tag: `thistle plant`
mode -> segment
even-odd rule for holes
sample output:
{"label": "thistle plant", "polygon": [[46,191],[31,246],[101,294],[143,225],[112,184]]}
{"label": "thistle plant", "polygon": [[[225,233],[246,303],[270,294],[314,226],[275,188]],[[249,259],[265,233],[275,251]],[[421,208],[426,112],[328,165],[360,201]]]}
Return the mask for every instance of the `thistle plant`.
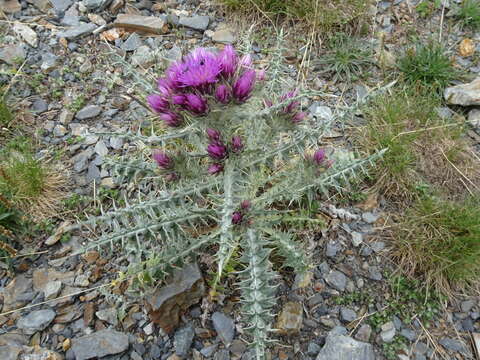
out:
{"label": "thistle plant", "polygon": [[243,268],[238,274],[246,325],[251,337],[251,347],[257,360],[265,359],[265,351],[270,341],[271,323],[275,301],[275,273],[269,256],[274,253],[284,259],[284,265],[300,274],[308,270],[308,257],[295,241],[295,234],[284,230],[278,224],[293,203],[315,198],[319,192],[340,191],[347,185],[350,178],[366,171],[380,153],[365,159],[358,159],[318,146],[328,126],[314,122],[301,110],[301,101],[306,95],[297,89],[283,89],[281,78],[281,49],[275,54],[268,72],[255,69],[250,55],[240,56],[232,46],[227,46],[217,54],[200,48],[170,66],[157,82],[156,90],[146,96],[147,103],[164,125],[164,133],[147,135],[127,133],[114,135],[129,137],[142,144],[143,154],[148,153],[150,158],[132,156],[110,160],[121,182],[132,180],[135,185],[144,180],[158,187],[148,191],[133,204],[127,198],[125,208],[112,208],[82,225],[93,226],[99,237],[87,243],[84,250],[117,246],[135,253],[139,263],[130,266],[130,272],[140,284],[163,279],[172,268],[195,257],[201,249],[215,250],[217,273],[210,294],[214,294],[226,266],[235,254],[239,254]]}

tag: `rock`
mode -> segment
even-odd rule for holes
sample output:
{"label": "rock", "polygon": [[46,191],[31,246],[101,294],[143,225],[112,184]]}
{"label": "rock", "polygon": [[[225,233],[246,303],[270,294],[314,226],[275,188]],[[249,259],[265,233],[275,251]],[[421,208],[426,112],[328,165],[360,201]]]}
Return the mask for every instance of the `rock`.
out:
{"label": "rock", "polygon": [[47,73],[52,71],[53,70],[54,70],[57,65],[57,63],[58,57],[51,53],[47,53],[42,56],[42,60],[41,69],[42,71]]}
{"label": "rock", "polygon": [[472,109],[468,114],[468,120],[471,125],[475,128],[480,128],[480,109]]}
{"label": "rock", "polygon": [[465,300],[467,301],[462,301],[461,305],[460,305],[462,312],[468,313],[469,312],[470,312],[475,305],[476,302],[473,300]]}
{"label": "rock", "polygon": [[414,342],[417,338],[417,334],[412,330],[407,328],[403,328],[400,333],[401,335],[410,341]]}
{"label": "rock", "polygon": [[129,345],[128,335],[114,330],[107,329],[105,330],[101,330],[79,338],[72,339],[72,349],[76,360],[84,360],[96,358],[100,358],[105,356],[118,354],[123,352],[128,349]]}
{"label": "rock", "polygon": [[97,116],[101,113],[102,109],[100,106],[94,105],[88,105],[84,107],[79,111],[78,111],[75,117],[79,120],[84,120],[92,118]]}
{"label": "rock", "polygon": [[185,265],[183,269],[175,270],[171,282],[166,286],[156,289],[154,293],[146,298],[146,307],[151,321],[161,326],[168,334],[178,325],[181,314],[185,312],[189,307],[199,302],[204,294],[205,290],[205,286],[201,272],[197,263]]}
{"label": "rock", "polygon": [[353,246],[358,247],[363,241],[363,234],[355,231],[354,230],[351,234],[352,238],[352,242]]}
{"label": "rock", "polygon": [[74,114],[70,111],[67,109],[63,109],[59,116],[58,121],[64,125],[68,124],[73,120]]}
{"label": "rock", "polygon": [[73,4],[73,0],[50,0],[50,1],[52,4],[55,11],[60,12],[64,12]]}
{"label": "rock", "polygon": [[384,278],[383,277],[378,267],[376,266],[371,266],[368,270],[369,274],[369,278],[376,281],[380,281]]}
{"label": "rock", "polygon": [[99,26],[103,26],[106,25],[106,20],[101,16],[97,14],[90,13],[89,15],[88,13],[88,19],[93,23]]}
{"label": "rock", "polygon": [[212,36],[212,40],[215,42],[229,44],[233,43],[236,39],[234,33],[229,29],[222,29],[215,31]]}
{"label": "rock", "polygon": [[153,64],[155,60],[155,56],[154,54],[148,46],[144,45],[138,48],[132,56],[131,59],[131,63],[134,65],[143,67],[147,67]]}
{"label": "rock", "polygon": [[13,65],[20,63],[21,63],[25,60],[26,54],[24,48],[24,46],[20,44],[14,45],[16,44],[8,44],[10,45],[5,45],[0,48],[0,61],[2,61],[8,64]]}
{"label": "rock", "polygon": [[110,4],[111,0],[83,0],[83,3],[87,10],[92,11],[101,11],[103,10]]}
{"label": "rock", "polygon": [[365,342],[369,342],[372,333],[372,329],[370,325],[366,324],[362,324],[358,330],[355,336],[355,339]]}
{"label": "rock", "polygon": [[312,341],[308,343],[307,350],[307,354],[311,356],[316,356],[319,352],[321,350],[321,346],[316,343]]}
{"label": "rock", "polygon": [[225,349],[222,349],[215,353],[213,360],[230,360],[230,358],[229,351]]}
{"label": "rock", "polygon": [[375,360],[375,354],[372,345],[367,343],[357,341],[348,336],[330,333],[326,339],[326,343],[317,356],[316,360]]}
{"label": "rock", "polygon": [[3,296],[3,306],[2,311],[4,312],[16,309],[25,305],[32,300],[34,295],[31,291],[32,291],[32,279],[27,278],[23,274],[19,274],[0,292]]}
{"label": "rock", "polygon": [[468,38],[466,38],[462,40],[459,45],[459,52],[460,56],[464,57],[468,57],[473,55],[475,52],[475,46],[474,42],[470,39]]}
{"label": "rock", "polygon": [[370,212],[366,212],[362,214],[362,220],[366,222],[367,223],[371,224],[376,222],[379,217],[379,216],[374,214]]}
{"label": "rock", "polygon": [[125,50],[126,51],[135,51],[138,47],[142,45],[142,42],[138,34],[134,32],[129,36],[125,42],[121,45],[121,49]]}
{"label": "rock", "polygon": [[325,278],[326,282],[331,286],[340,291],[344,291],[346,286],[347,279],[345,275],[342,273],[336,270],[331,270]]}
{"label": "rock", "polygon": [[48,110],[48,105],[45,100],[41,99],[35,99],[32,105],[32,111],[39,114],[44,112]]}
{"label": "rock", "polygon": [[18,35],[26,42],[31,46],[35,48],[38,46],[38,37],[35,31],[25,24],[16,22],[13,26],[13,31]]}
{"label": "rock", "polygon": [[95,151],[98,155],[102,156],[106,156],[108,153],[108,149],[105,144],[103,140],[99,140],[95,146]]}
{"label": "rock", "polygon": [[40,310],[34,311],[23,317],[18,320],[17,325],[18,328],[23,330],[24,334],[32,334],[36,332],[44,330],[48,325],[52,322],[56,315],[55,311],[49,309]]}
{"label": "rock", "polygon": [[445,337],[439,340],[439,344],[441,345],[445,348],[451,351],[463,353],[467,353],[467,349],[465,345],[459,340]]}
{"label": "rock", "polygon": [[451,87],[446,88],[444,92],[444,97],[447,103],[457,105],[467,106],[480,105],[480,78],[478,78],[467,84],[463,84]]}
{"label": "rock", "polygon": [[4,13],[8,14],[15,13],[21,11],[22,7],[18,0],[0,0],[0,8]]}
{"label": "rock", "polygon": [[178,356],[183,357],[187,356],[192,344],[195,333],[194,328],[190,325],[176,331],[174,338],[174,344],[175,352]]}
{"label": "rock", "polygon": [[62,282],[57,280],[55,281],[48,282],[44,288],[44,294],[45,300],[48,300],[56,298],[60,292],[62,287]]}
{"label": "rock", "polygon": [[341,243],[332,239],[330,240],[329,240],[326,246],[326,253],[325,253],[327,257],[332,257],[330,258],[336,257],[337,253],[342,249]]}
{"label": "rock", "polygon": [[3,345],[5,346],[0,346],[0,359],[5,360],[15,360],[19,359],[19,356],[23,351],[22,347],[14,345]]}
{"label": "rock", "polygon": [[62,125],[58,124],[54,127],[53,131],[53,135],[57,137],[62,137],[66,135],[67,131],[67,129]]}
{"label": "rock", "polygon": [[287,302],[283,307],[281,312],[278,317],[277,324],[277,328],[281,334],[290,335],[299,333],[302,326],[303,320],[303,311],[302,304],[298,302]]}
{"label": "rock", "polygon": [[[61,21],[61,24],[64,25],[74,27],[81,25],[81,18],[76,7],[72,6],[66,11],[64,16]],[[72,43],[68,45],[70,49],[71,44],[74,44]]]}
{"label": "rock", "polygon": [[391,321],[382,325],[381,328],[380,336],[383,342],[389,343],[392,342],[396,334],[396,330],[393,321]]}
{"label": "rock", "polygon": [[109,308],[97,311],[95,314],[97,318],[103,321],[105,321],[114,326],[117,326],[118,322],[117,312],[116,308],[112,307],[113,308]]}
{"label": "rock", "polygon": [[340,310],[340,316],[341,320],[348,323],[354,321],[357,317],[356,312],[348,308],[344,307],[343,306]]}
{"label": "rock", "polygon": [[224,344],[228,347],[233,340],[235,332],[234,320],[220,312],[216,312],[212,314],[212,320],[214,328],[217,334]]}
{"label": "rock", "polygon": [[114,22],[114,26],[117,27],[123,28],[128,31],[133,32],[137,31],[141,32],[159,34],[163,34],[167,32],[168,28],[165,22],[162,18],[153,16],[146,16],[131,14],[119,14]]}
{"label": "rock", "polygon": [[114,150],[118,150],[122,149],[122,148],[124,144],[124,139],[120,137],[111,137],[109,141],[110,145]]}
{"label": "rock", "polygon": [[204,16],[196,15],[198,16],[189,17],[185,17],[181,16],[179,20],[179,25],[187,27],[196,30],[203,31],[207,29],[209,24],[210,20],[209,16]]}
{"label": "rock", "polygon": [[74,284],[72,285],[80,287],[85,287],[89,286],[89,282],[88,277],[86,274],[80,274],[75,277]]}
{"label": "rock", "polygon": [[91,23],[81,23],[80,25],[69,28],[68,30],[57,33],[57,37],[62,38],[64,38],[68,40],[73,40],[89,34],[93,32],[97,27],[95,24]]}

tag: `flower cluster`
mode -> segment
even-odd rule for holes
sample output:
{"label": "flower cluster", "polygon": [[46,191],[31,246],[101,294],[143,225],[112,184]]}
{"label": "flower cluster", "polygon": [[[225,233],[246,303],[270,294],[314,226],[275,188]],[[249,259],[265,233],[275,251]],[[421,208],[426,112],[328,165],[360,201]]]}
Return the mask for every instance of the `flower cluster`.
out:
{"label": "flower cluster", "polygon": [[308,157],[310,160],[316,167],[329,168],[333,165],[333,159],[328,159],[325,149],[320,148],[315,151],[312,155]]}
{"label": "flower cluster", "polygon": [[266,74],[261,71],[257,72],[251,68],[252,60],[250,55],[239,57],[231,45],[227,45],[218,55],[201,48],[196,49],[180,61],[173,63],[166,71],[166,76],[158,80],[158,93],[147,96],[148,104],[168,126],[176,127],[181,125],[187,112],[195,117],[207,114],[210,109],[209,102],[213,101],[224,105],[234,101],[238,103],[243,103],[248,100],[251,95],[257,80],[263,80]]}
{"label": "flower cluster", "polygon": [[244,145],[241,137],[237,135],[233,136],[229,144],[226,144],[222,141],[220,132],[218,130],[207,128],[207,136],[209,140],[209,143],[206,150],[208,154],[216,163],[210,165],[208,169],[208,173],[213,175],[219,173],[223,171],[223,164],[220,162],[228,157],[229,153],[238,153],[243,149]]}
{"label": "flower cluster", "polygon": [[175,165],[174,161],[166,152],[159,150],[155,150],[153,153],[152,157],[160,169],[162,169],[165,173],[165,179],[168,181],[172,181],[177,179],[178,178],[178,174],[174,171],[174,165]]}
{"label": "flower cluster", "polygon": [[[292,123],[296,124],[301,122],[307,115],[305,112],[300,111],[300,101],[296,100],[292,100],[287,106],[285,106],[282,110],[280,115],[289,116]],[[289,99],[296,97],[298,94],[298,90],[296,89],[283,94],[280,98],[280,102],[285,102]],[[273,106],[273,102],[271,100],[265,99],[263,104],[267,107]]]}
{"label": "flower cluster", "polygon": [[240,205],[240,209],[237,210],[233,212],[232,217],[232,223],[236,225],[237,225],[241,224],[244,220],[244,218],[252,203],[248,200],[243,200]]}

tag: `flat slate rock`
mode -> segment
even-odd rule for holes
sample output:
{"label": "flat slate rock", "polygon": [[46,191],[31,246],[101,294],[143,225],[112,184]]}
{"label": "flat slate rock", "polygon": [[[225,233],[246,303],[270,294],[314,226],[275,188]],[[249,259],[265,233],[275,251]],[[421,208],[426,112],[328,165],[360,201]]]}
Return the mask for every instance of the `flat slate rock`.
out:
{"label": "flat slate rock", "polygon": [[180,17],[179,21],[179,25],[187,27],[192,29],[197,30],[203,31],[207,29],[209,24],[210,20],[209,16],[195,16],[191,17]]}
{"label": "flat slate rock", "polygon": [[50,0],[55,10],[60,12],[64,12],[73,4],[73,0]]}
{"label": "flat slate rock", "polygon": [[162,34],[166,33],[168,29],[165,22],[162,18],[153,16],[146,16],[130,14],[119,14],[114,22],[115,27],[120,27],[130,31],[136,31],[149,33]]}
{"label": "flat slate rock", "polygon": [[57,33],[57,37],[62,38],[64,38],[68,40],[73,40],[83,36],[92,33],[96,28],[97,30],[97,25],[96,25],[92,23],[83,23],[79,25],[71,28],[65,31],[64,31]]}
{"label": "flat slate rock", "polygon": [[32,334],[36,332],[44,330],[48,325],[52,322],[56,315],[55,310],[47,309],[40,310],[34,311],[23,317],[18,320],[17,325],[18,328],[23,330],[27,334]]}
{"label": "flat slate rock", "polygon": [[320,351],[316,359],[317,360],[375,360],[375,354],[372,345],[367,343],[357,341],[348,336],[331,333],[327,337],[325,345]]}
{"label": "flat slate rock", "polygon": [[114,330],[107,329],[98,331],[89,335],[74,339],[72,339],[72,349],[76,360],[85,360],[104,357],[105,356],[118,354],[123,352],[128,349],[129,345],[128,335],[122,333]]}

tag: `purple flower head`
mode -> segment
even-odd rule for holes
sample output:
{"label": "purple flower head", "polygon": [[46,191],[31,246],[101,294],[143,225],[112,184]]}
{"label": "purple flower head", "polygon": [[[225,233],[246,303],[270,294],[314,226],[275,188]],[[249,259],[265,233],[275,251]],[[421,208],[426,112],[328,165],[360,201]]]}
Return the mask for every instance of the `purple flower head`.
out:
{"label": "purple flower head", "polygon": [[169,105],[167,100],[161,96],[157,94],[154,94],[147,96],[147,101],[149,105],[154,111],[158,113],[163,112],[167,110]]}
{"label": "purple flower head", "polygon": [[326,153],[324,149],[320,149],[316,150],[313,156],[313,160],[317,165],[321,165],[324,161],[326,158]]}
{"label": "purple flower head", "polygon": [[188,110],[189,110],[195,114],[201,115],[206,113],[208,109],[208,105],[206,100],[200,96],[195,94],[186,94],[185,96],[185,100],[186,100],[185,104]]}
{"label": "purple flower head", "polygon": [[258,70],[256,74],[256,77],[257,81],[264,81],[266,77],[266,72],[263,68],[262,70]]}
{"label": "purple flower head", "polygon": [[218,163],[217,163],[210,165],[207,171],[208,171],[209,174],[213,175],[219,173],[223,171],[223,165]]}
{"label": "purple flower head", "polygon": [[240,212],[236,211],[238,212],[233,212],[232,217],[232,223],[237,225],[241,223],[243,219],[243,215]]}
{"label": "purple flower head", "polygon": [[304,112],[297,112],[292,118],[292,122],[295,124],[299,123],[308,115]]}
{"label": "purple flower head", "polygon": [[223,104],[227,104],[230,100],[231,97],[231,93],[228,87],[227,86],[222,84],[218,86],[215,92],[215,96],[216,100]]}
{"label": "purple flower head", "polygon": [[189,54],[180,66],[179,65],[173,70],[172,74],[178,83],[179,87],[194,87],[203,92],[208,90],[210,85],[218,81],[218,76],[222,70],[221,64],[213,53],[209,52],[202,48],[195,49],[190,55]]}
{"label": "purple flower head", "polygon": [[172,103],[176,105],[183,105],[185,104],[187,100],[186,101],[186,96],[182,94],[177,94],[172,96]]}
{"label": "purple flower head", "polygon": [[152,157],[160,168],[164,169],[168,169],[172,167],[173,165],[173,160],[164,152],[160,150],[155,150],[153,153]]}
{"label": "purple flower head", "polygon": [[241,209],[244,210],[248,210],[250,208],[251,204],[252,203],[248,200],[243,200],[240,205]]}
{"label": "purple flower head", "polygon": [[247,69],[250,69],[253,63],[252,58],[250,54],[245,54],[240,60],[240,66]]}
{"label": "purple flower head", "polygon": [[182,120],[180,116],[178,114],[171,111],[166,111],[164,112],[159,114],[161,120],[162,119],[168,126],[173,127],[177,127],[181,124]]}
{"label": "purple flower head", "polygon": [[163,96],[167,97],[172,93],[172,89],[173,85],[171,80],[168,78],[159,78],[157,81],[157,87],[159,91]]}
{"label": "purple flower head", "polygon": [[236,81],[233,87],[233,96],[240,102],[245,102],[250,96],[253,89],[255,83],[255,79],[256,75],[255,70],[248,70]]}
{"label": "purple flower head", "polygon": [[238,61],[238,57],[234,48],[230,45],[226,45],[222,51],[218,55],[217,59],[221,67],[221,72],[226,78],[233,76],[236,71]]}
{"label": "purple flower head", "polygon": [[234,152],[238,152],[242,150],[244,146],[244,145],[240,136],[233,136],[232,139],[231,144],[232,142],[232,151]]}
{"label": "purple flower head", "polygon": [[224,145],[220,142],[214,142],[216,143],[212,143],[207,146],[207,151],[209,156],[215,159],[221,160],[227,156],[227,149],[225,145]]}
{"label": "purple flower head", "polygon": [[211,128],[207,128],[206,130],[208,138],[213,142],[215,142],[219,141],[220,137],[220,132],[217,130]]}
{"label": "purple flower head", "polygon": [[[300,102],[296,100],[294,101],[293,101],[285,107],[284,112],[288,113],[292,113],[300,104]],[[294,90],[289,92],[281,96],[280,101],[282,102],[290,98],[297,96],[298,92],[298,90],[296,89]]]}

